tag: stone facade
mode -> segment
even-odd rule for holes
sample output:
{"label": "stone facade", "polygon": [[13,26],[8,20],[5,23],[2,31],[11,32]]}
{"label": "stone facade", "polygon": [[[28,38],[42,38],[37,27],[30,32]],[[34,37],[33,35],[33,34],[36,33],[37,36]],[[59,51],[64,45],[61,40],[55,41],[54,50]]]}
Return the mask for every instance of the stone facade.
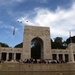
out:
{"label": "stone facade", "polygon": [[[46,59],[61,60],[72,61],[72,63],[75,59],[75,44],[71,43],[67,46],[69,47],[65,49],[51,49],[51,44],[50,35],[50,31],[49,27],[45,27],[31,26],[25,26],[24,31],[23,47],[24,48],[5,48],[0,46],[0,60],[5,60],[3,59],[7,60],[11,59],[10,60],[12,59],[15,60],[19,60],[19,59],[23,60],[26,59],[30,59],[31,57],[31,44],[32,40],[36,39],[37,40],[40,42],[41,46],[41,59]],[[5,55],[5,58],[3,58],[3,55]]]}
{"label": "stone facade", "polygon": [[[40,39],[42,42],[41,42],[43,47],[42,47],[41,56],[42,59],[52,59],[52,57],[51,57],[51,46],[50,45],[51,45],[51,42],[50,42],[50,29],[48,27],[34,27],[34,26],[26,26],[24,30],[24,40],[23,40],[23,53],[22,54],[23,54],[23,59],[28,58],[29,59],[31,58],[31,42],[35,38],[35,39]],[[43,43],[42,43],[43,42]]]}

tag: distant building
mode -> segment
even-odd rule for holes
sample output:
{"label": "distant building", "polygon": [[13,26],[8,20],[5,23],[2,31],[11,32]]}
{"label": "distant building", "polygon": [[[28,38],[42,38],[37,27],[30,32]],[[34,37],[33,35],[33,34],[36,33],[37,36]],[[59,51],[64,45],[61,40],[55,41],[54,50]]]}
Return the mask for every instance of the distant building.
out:
{"label": "distant building", "polygon": [[32,50],[31,52],[31,43],[34,39],[35,40],[39,41],[41,48],[41,49],[40,53],[41,51],[39,59],[51,59],[61,61],[61,60],[68,61],[73,61],[71,62],[75,61],[75,44],[74,43],[70,43],[68,46],[68,48],[64,49],[51,49],[51,44],[50,35],[50,31],[49,27],[45,27],[31,26],[25,26],[24,31],[23,47],[24,48],[9,48],[1,47],[0,45],[0,60],[4,60],[5,61],[10,60],[8,61],[13,60],[18,60],[22,59],[20,60],[29,59],[32,57],[31,54]]}

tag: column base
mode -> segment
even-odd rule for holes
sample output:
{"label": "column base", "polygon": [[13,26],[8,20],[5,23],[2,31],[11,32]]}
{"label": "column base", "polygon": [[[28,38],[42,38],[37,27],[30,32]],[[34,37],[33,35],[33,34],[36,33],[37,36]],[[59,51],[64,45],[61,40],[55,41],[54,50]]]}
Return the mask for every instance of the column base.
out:
{"label": "column base", "polygon": [[4,63],[19,63],[17,61],[13,60],[9,61],[5,61]]}

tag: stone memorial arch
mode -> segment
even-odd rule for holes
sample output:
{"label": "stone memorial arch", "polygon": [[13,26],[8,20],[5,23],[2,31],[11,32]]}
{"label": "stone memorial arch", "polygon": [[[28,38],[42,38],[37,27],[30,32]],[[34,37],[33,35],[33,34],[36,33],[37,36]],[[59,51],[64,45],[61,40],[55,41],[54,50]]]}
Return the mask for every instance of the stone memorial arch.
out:
{"label": "stone memorial arch", "polygon": [[[45,27],[33,26],[25,26],[24,30],[24,34],[23,45],[22,58],[22,60],[26,59],[30,59],[31,57],[31,42],[35,40],[37,40],[40,44],[41,48],[40,55],[40,59],[52,59],[51,46],[50,35],[50,31],[49,27]],[[35,52],[36,52],[36,51],[35,50]]]}

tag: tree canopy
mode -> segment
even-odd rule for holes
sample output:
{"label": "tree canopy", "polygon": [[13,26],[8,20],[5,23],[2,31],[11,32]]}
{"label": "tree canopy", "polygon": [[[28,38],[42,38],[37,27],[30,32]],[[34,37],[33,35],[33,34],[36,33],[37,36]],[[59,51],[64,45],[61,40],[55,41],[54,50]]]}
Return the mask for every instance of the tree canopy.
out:
{"label": "tree canopy", "polygon": [[53,40],[55,41],[51,41],[51,45],[52,49],[65,49],[66,47],[67,46],[63,44],[65,44],[65,42],[62,42],[62,37],[57,37]]}
{"label": "tree canopy", "polygon": [[16,45],[15,48],[22,48],[23,46],[23,42],[21,43]]}
{"label": "tree canopy", "polygon": [[10,47],[5,43],[4,43],[0,42],[1,47]]}
{"label": "tree canopy", "polygon": [[75,36],[71,37],[69,37],[66,41],[67,44],[71,43],[75,43]]}

